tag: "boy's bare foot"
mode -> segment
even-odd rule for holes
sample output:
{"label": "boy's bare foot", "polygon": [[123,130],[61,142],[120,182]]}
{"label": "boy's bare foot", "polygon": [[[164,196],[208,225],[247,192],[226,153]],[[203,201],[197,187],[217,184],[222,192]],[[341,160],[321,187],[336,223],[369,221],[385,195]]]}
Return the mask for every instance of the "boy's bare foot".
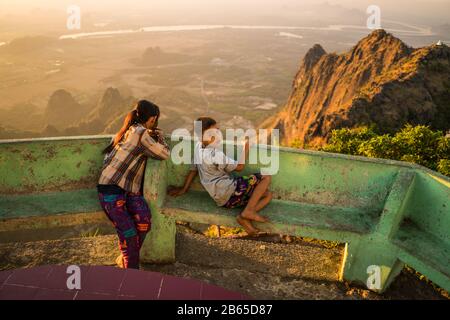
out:
{"label": "boy's bare foot", "polygon": [[263,222],[261,223],[269,222],[269,219],[260,215],[255,211],[254,210],[250,210],[246,208],[241,214],[242,218],[249,220],[251,220],[257,222]]}
{"label": "boy's bare foot", "polygon": [[249,220],[245,219],[240,215],[237,218],[237,222],[242,226],[249,235],[254,235],[258,233],[259,231],[259,230],[255,228]]}

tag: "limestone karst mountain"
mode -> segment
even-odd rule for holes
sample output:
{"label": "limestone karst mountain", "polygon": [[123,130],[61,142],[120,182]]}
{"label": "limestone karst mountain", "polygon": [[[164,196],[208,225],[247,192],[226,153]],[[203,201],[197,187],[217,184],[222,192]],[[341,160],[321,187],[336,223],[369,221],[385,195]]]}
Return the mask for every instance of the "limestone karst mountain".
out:
{"label": "limestone karst mountain", "polygon": [[56,91],[50,96],[45,113],[45,120],[46,124],[50,125],[59,130],[66,128],[71,125],[75,124],[82,118],[86,111],[81,104],[77,102],[70,92],[61,89]]}
{"label": "limestone karst mountain", "polygon": [[81,104],[68,92],[64,90],[58,90],[50,97],[46,111],[45,118],[46,129],[40,134],[47,134],[52,136],[63,135],[89,135],[115,132],[108,129],[112,124],[116,123],[119,117],[122,122],[124,116],[131,108],[135,98],[130,97],[124,98],[116,88],[108,88],[94,105],[85,104]]}
{"label": "limestone karst mountain", "polygon": [[117,131],[115,126],[110,128],[112,124],[117,122],[117,119],[120,119],[120,125],[123,120],[125,114],[131,110],[134,98],[130,97],[123,97],[118,89],[110,87],[106,89],[106,90],[88,115],[82,118],[77,125],[67,129],[66,132],[69,135],[78,135],[76,134],[88,135],[104,133],[114,133]]}
{"label": "limestone karst mountain", "polygon": [[318,147],[324,144],[333,129],[358,126],[366,124],[376,124],[381,132],[391,132],[399,129],[407,123],[431,125],[434,129],[445,130],[450,129],[450,49],[444,45],[437,45],[416,49],[410,48],[401,41],[383,30],[376,30],[361,41],[347,53],[339,54],[327,54],[320,45],[315,45],[306,55],[293,83],[293,89],[286,106],[282,111],[262,124],[263,128],[280,129],[282,144],[290,145],[294,142],[304,146]]}
{"label": "limestone karst mountain", "polygon": [[112,122],[118,116],[129,110],[131,106],[133,98],[124,98],[118,89],[110,87],[106,89],[106,90],[88,117],[89,120],[97,120],[106,126]]}

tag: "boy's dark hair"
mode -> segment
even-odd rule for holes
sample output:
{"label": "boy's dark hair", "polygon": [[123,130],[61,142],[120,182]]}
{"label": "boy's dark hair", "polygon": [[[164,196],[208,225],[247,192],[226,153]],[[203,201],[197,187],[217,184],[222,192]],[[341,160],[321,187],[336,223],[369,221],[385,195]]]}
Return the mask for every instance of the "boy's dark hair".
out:
{"label": "boy's dark hair", "polygon": [[143,124],[147,122],[151,117],[157,117],[156,126],[160,115],[160,111],[159,107],[155,104],[149,101],[145,100],[141,100],[136,103],[134,110],[127,114],[122,127],[116,135],[113,142],[104,149],[102,153],[108,153],[112,151],[117,144],[121,141],[123,137],[132,125],[139,124]]}
{"label": "boy's dark hair", "polygon": [[205,131],[206,131],[212,127],[217,124],[216,120],[213,119],[209,117],[201,117],[196,120],[197,121],[202,123],[202,136],[204,135]]}

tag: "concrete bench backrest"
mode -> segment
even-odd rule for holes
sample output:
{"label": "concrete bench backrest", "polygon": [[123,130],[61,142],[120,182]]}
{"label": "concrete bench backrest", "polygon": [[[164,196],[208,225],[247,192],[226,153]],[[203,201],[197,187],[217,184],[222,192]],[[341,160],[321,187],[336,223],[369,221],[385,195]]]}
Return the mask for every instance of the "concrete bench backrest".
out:
{"label": "concrete bench backrest", "polygon": [[106,147],[111,137],[78,137],[76,138],[44,139],[37,139],[26,141],[6,141],[0,142],[0,194],[17,194],[36,193],[52,191],[62,191],[95,188],[101,169],[103,158],[101,151]]}

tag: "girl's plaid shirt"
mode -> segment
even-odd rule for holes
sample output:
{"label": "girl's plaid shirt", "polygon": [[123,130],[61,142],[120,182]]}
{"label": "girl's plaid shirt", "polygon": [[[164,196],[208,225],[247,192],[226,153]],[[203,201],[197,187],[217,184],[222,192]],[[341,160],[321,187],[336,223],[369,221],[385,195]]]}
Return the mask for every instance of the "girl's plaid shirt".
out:
{"label": "girl's plaid shirt", "polygon": [[158,134],[152,137],[149,130],[141,125],[133,125],[128,131],[120,143],[116,145],[114,149],[106,156],[101,176],[99,180],[99,184],[106,185],[116,185],[128,192],[135,193],[139,193],[141,190],[145,166],[148,157],[159,160],[167,160],[170,155],[170,150],[162,135]]}

